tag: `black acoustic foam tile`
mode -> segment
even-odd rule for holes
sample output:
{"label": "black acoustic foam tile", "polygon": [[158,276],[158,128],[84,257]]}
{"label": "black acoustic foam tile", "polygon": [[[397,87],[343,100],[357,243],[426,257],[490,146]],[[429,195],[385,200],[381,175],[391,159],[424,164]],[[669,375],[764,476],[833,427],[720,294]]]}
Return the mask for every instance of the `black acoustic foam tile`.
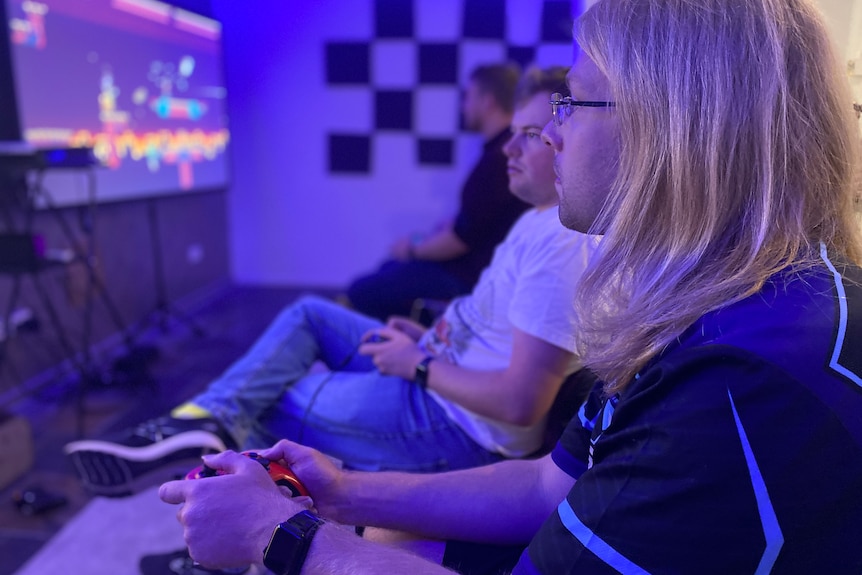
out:
{"label": "black acoustic foam tile", "polygon": [[326,46],[326,64],[327,82],[331,84],[368,84],[370,76],[370,53],[369,42],[328,42]]}
{"label": "black acoustic foam tile", "polygon": [[398,130],[411,131],[413,127],[413,91],[381,90],[375,93],[375,128],[379,130]]}
{"label": "black acoustic foam tile", "polygon": [[329,139],[329,172],[334,173],[358,173],[367,174],[370,170],[370,136],[330,134]]}
{"label": "black acoustic foam tile", "polygon": [[414,33],[414,15],[413,2],[409,0],[375,0],[374,7],[376,36],[382,38],[411,38]]}
{"label": "black acoustic foam tile", "polygon": [[[542,9],[541,41],[546,42],[571,43],[573,39],[572,34],[572,30],[573,22],[571,0],[545,0]],[[583,0],[573,0],[579,3]]]}
{"label": "black acoustic foam tile", "polygon": [[526,68],[530,64],[534,63],[536,51],[535,47],[529,46],[508,46],[507,51],[507,59],[514,62],[518,63],[522,68]]}
{"label": "black acoustic foam tile", "polygon": [[418,76],[420,84],[458,84],[458,45],[453,43],[427,43],[418,45]]}
{"label": "black acoustic foam tile", "polygon": [[505,34],[505,0],[464,0],[463,37],[468,38],[479,38],[502,39]]}
{"label": "black acoustic foam tile", "polygon": [[451,139],[418,138],[418,160],[419,164],[428,165],[451,165],[453,162],[453,143]]}

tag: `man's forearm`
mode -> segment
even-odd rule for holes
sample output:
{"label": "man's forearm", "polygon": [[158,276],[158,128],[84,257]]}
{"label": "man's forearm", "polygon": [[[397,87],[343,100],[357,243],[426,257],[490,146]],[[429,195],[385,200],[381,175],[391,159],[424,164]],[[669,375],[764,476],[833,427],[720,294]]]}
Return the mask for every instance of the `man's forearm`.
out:
{"label": "man's forearm", "polygon": [[319,501],[318,506],[321,513],[345,524],[373,526],[405,531],[426,537],[498,543],[524,543],[530,540],[541,523],[565,495],[572,482],[551,482],[552,488],[535,488],[548,480],[542,474],[545,464],[557,469],[551,461],[513,460],[489,466],[437,474],[419,474],[346,472],[337,498]]}
{"label": "man's forearm", "polygon": [[435,261],[443,261],[453,259],[462,255],[469,251],[469,247],[449,228],[445,228],[425,238],[416,244],[412,246],[411,252],[412,258],[417,259]]}
{"label": "man's forearm", "polygon": [[519,330],[513,327],[513,344],[509,365],[503,370],[476,370],[450,364],[444,361],[434,361],[428,367],[428,379],[429,389],[479,415],[514,425],[525,426],[533,425],[540,421],[550,409],[573,357],[572,353]]}
{"label": "man's forearm", "polygon": [[434,361],[429,366],[429,388],[449,400],[481,416],[515,425],[526,426],[532,425],[540,421],[551,405],[564,376],[538,369],[528,381],[504,370],[478,370],[465,368],[442,361]]}
{"label": "man's forearm", "polygon": [[436,575],[453,573],[439,565],[397,548],[368,541],[358,537],[350,531],[333,524],[324,524],[317,532],[313,540],[302,571],[302,575],[377,575],[383,573],[409,573],[413,575]]}

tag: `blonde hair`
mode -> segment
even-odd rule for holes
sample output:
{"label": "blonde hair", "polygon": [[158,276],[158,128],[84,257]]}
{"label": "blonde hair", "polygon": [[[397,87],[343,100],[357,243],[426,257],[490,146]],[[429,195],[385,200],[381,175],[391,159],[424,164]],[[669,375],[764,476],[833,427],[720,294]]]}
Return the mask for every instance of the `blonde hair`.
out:
{"label": "blonde hair", "polygon": [[596,228],[605,233],[598,255],[582,281],[578,292],[579,334],[584,360],[606,383],[607,393],[620,392],[640,369],[701,316],[757,292],[771,275],[789,266],[813,266],[818,242],[856,263],[862,260],[859,223],[853,209],[854,177],[859,155],[849,88],[842,77],[826,31],[816,10],[805,0],[601,0],[581,17],[576,27],[577,42],[610,81],[622,134],[619,171]]}

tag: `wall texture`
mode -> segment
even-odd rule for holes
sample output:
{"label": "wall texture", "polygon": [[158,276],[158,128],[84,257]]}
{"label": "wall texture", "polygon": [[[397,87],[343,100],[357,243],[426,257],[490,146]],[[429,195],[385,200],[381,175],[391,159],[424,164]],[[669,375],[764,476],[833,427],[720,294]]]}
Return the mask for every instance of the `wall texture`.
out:
{"label": "wall texture", "polygon": [[[192,306],[204,293],[229,283],[225,195],[222,191],[98,205],[93,219],[84,206],[35,213],[32,229],[44,238],[46,247],[53,250],[78,249],[79,254],[87,254],[92,242],[94,268],[105,291],[93,290],[90,341],[95,344],[127,328],[126,334],[137,335],[132,325],[139,322],[144,327],[154,327],[148,320],[156,307],[161,284],[166,301],[173,302],[184,297]],[[85,340],[85,316],[88,275],[80,257],[76,262],[47,269],[37,274],[0,274],[0,304],[3,310],[30,310],[40,326],[37,332],[4,332],[0,349],[0,407],[19,395],[17,387],[73,355],[62,345],[61,334],[65,334],[72,350],[79,354]],[[164,282],[157,282],[154,238],[151,232],[151,221],[157,224]],[[126,350],[115,346],[94,357],[94,367],[109,367],[114,356]],[[45,300],[55,309],[58,322],[53,321]],[[88,220],[94,221],[92,236],[87,231]],[[19,295],[12,299],[17,282]],[[47,298],[40,297],[40,288],[44,289]]]}

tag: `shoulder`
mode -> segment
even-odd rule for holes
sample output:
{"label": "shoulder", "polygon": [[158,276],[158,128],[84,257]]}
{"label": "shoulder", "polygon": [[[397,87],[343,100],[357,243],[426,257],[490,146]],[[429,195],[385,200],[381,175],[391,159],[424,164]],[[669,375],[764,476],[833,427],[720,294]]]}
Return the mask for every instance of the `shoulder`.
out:
{"label": "shoulder", "polygon": [[687,349],[710,344],[738,348],[801,379],[818,379],[829,376],[849,379],[862,389],[862,347],[850,343],[862,340],[862,281],[859,268],[851,266],[837,266],[830,264],[799,271],[787,271],[773,276],[758,293],[726,307],[706,314],[688,330],[680,340],[679,348]]}

